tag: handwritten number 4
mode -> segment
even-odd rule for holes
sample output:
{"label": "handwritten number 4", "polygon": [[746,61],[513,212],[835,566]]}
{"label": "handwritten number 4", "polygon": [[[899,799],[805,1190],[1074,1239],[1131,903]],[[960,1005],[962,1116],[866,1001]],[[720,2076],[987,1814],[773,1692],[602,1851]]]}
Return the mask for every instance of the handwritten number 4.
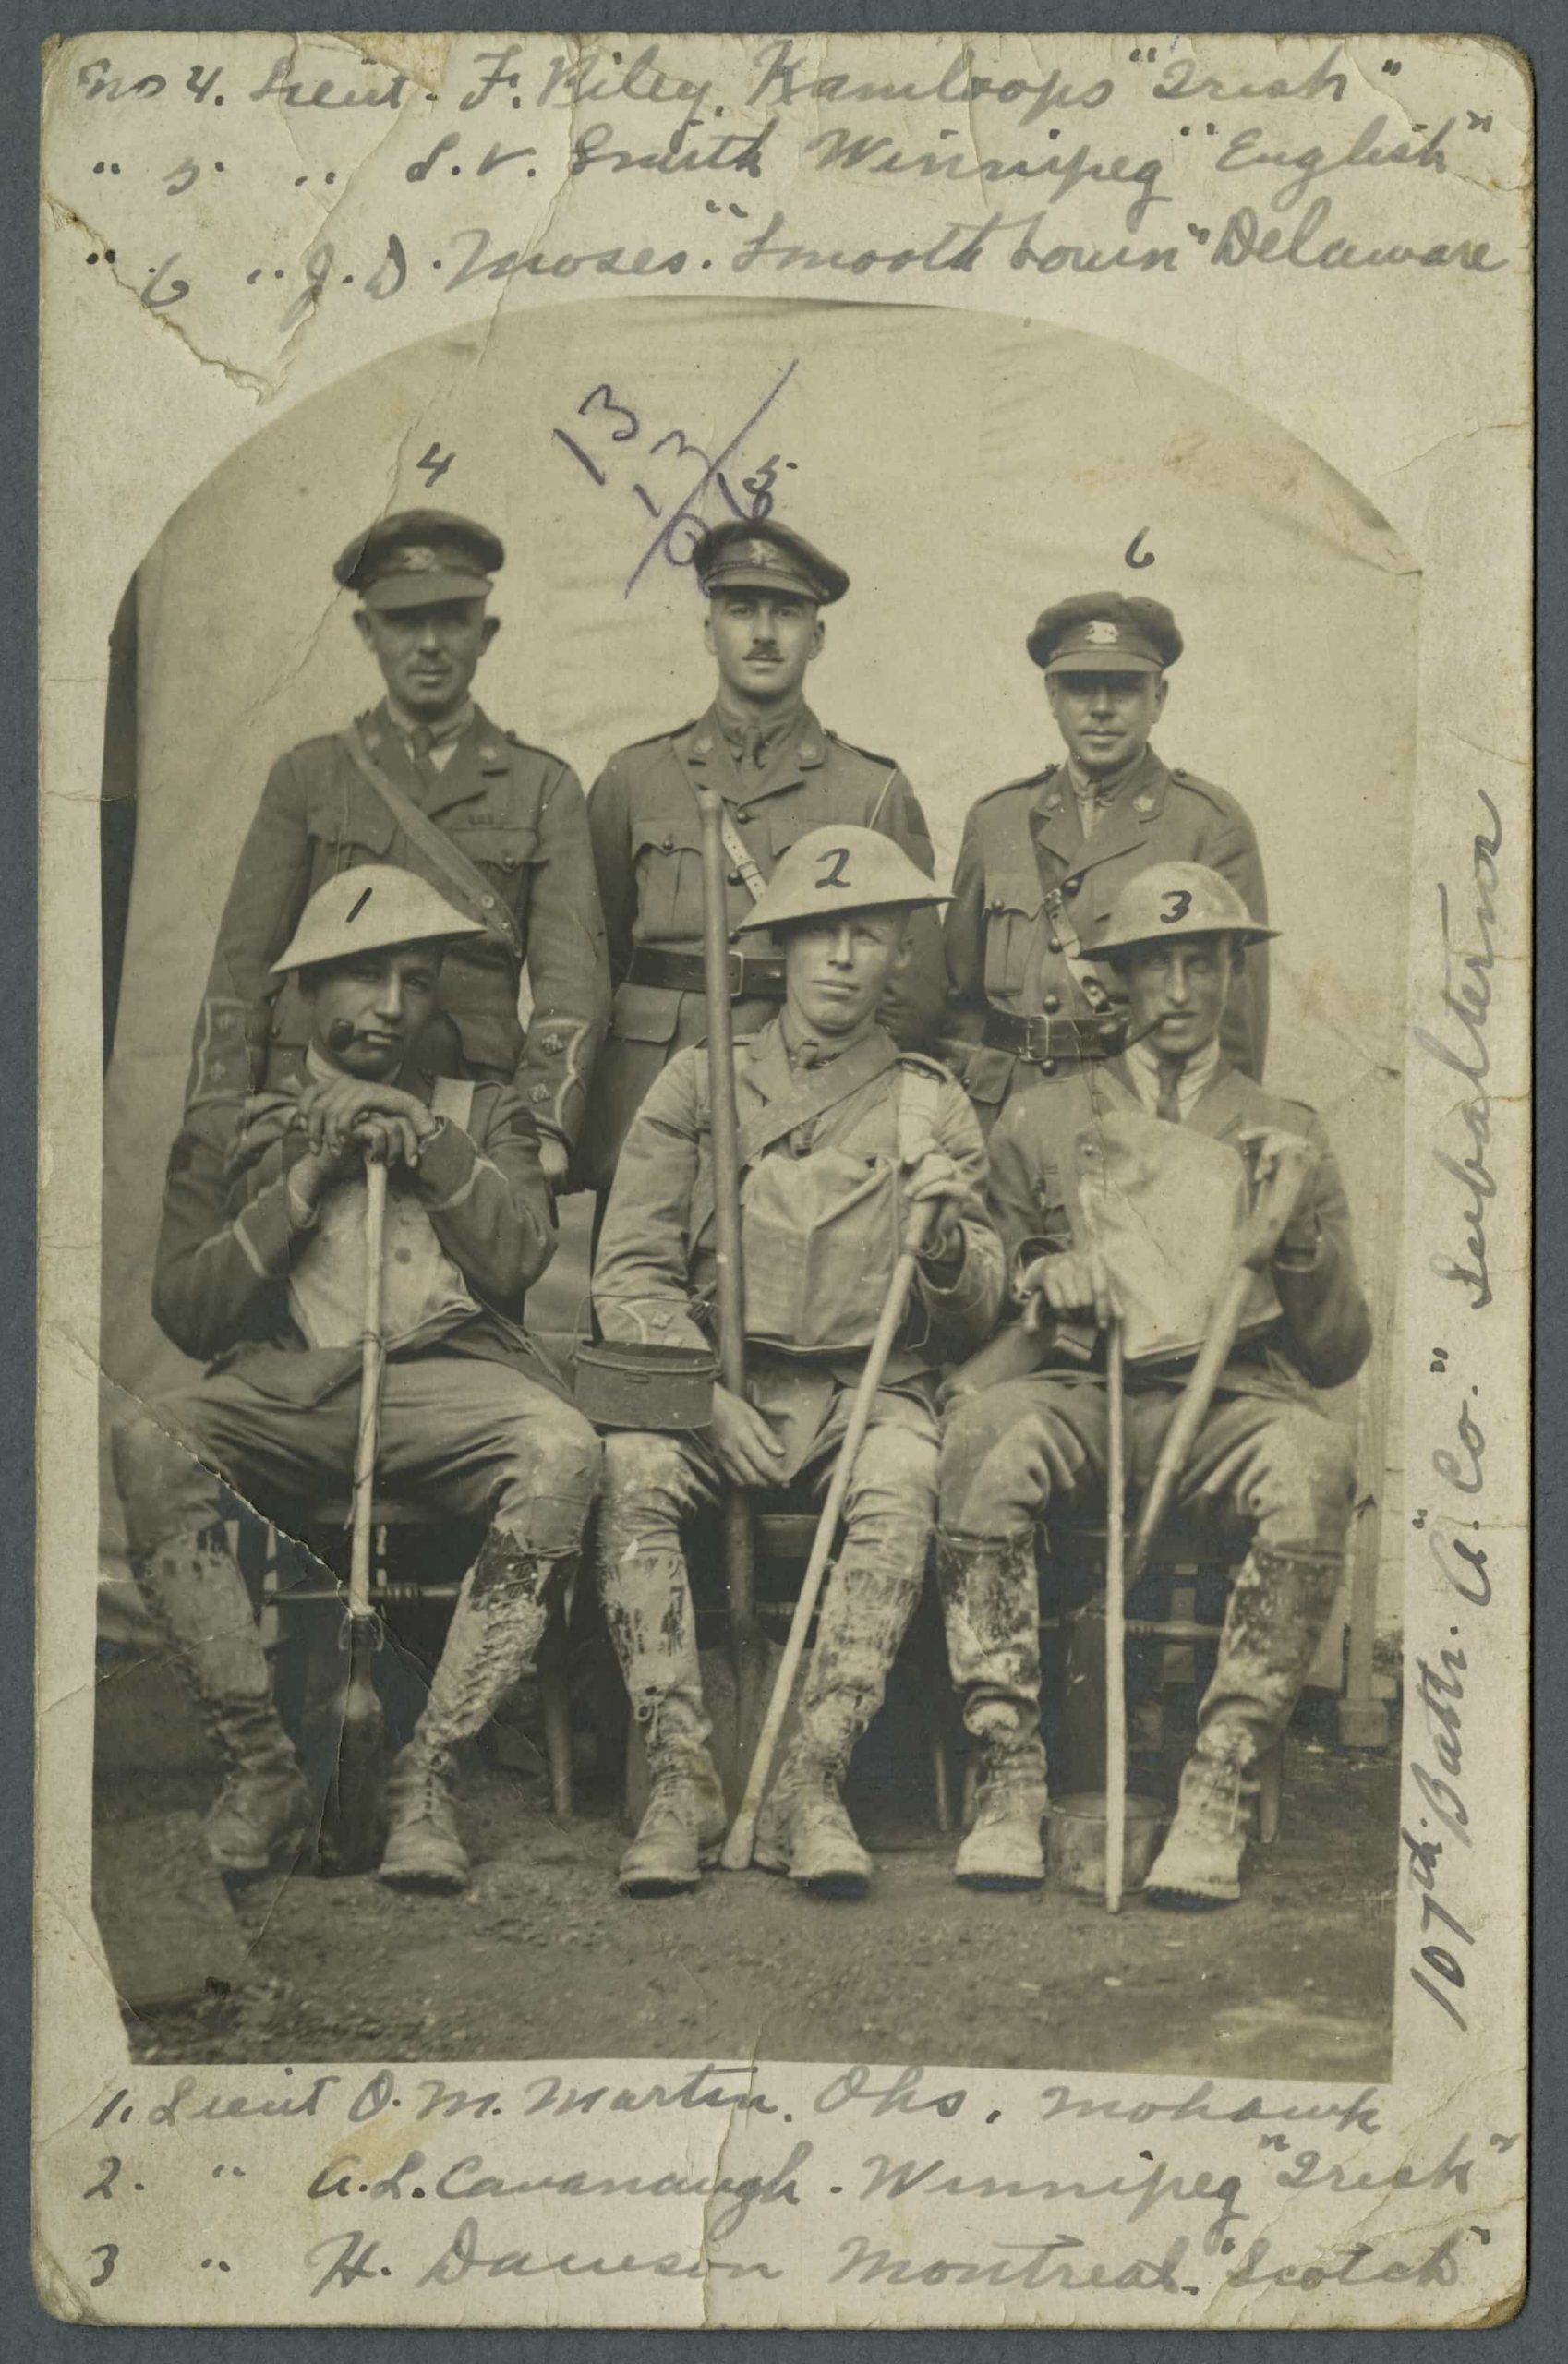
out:
{"label": "handwritten number 4", "polygon": [[439,440],[433,441],[427,452],[416,464],[426,476],[427,488],[432,488],[450,467],[455,455],[450,452],[443,455]]}

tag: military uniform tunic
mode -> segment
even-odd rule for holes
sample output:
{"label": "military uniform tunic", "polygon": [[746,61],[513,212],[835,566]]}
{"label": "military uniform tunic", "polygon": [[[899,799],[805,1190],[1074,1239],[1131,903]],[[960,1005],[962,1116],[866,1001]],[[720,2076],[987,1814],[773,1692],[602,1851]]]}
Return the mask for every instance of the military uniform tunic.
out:
{"label": "military uniform tunic", "polygon": [[[369,757],[447,835],[480,874],[523,944],[534,1005],[525,1042],[518,1013],[521,961],[492,934],[454,941],[442,964],[436,1002],[456,1033],[454,1067],[481,1080],[513,1081],[538,1126],[572,1142],[582,1121],[588,1076],[606,1020],[609,989],[604,938],[582,789],[565,763],[499,729],[476,706],[442,770],[421,771],[383,703],[359,725]],[[219,1130],[246,1092],[296,1073],[310,1030],[296,988],[271,973],[311,894],[334,874],[365,862],[391,862],[416,873],[451,898],[455,888],[410,839],[335,735],[303,742],[275,764],[242,850],[222,921],[198,1027],[187,1109],[211,1103]]]}
{"label": "military uniform tunic", "polygon": [[[1069,964],[1072,937],[1087,951],[1097,942],[1118,891],[1136,874],[1156,863],[1176,860],[1201,862],[1230,880],[1260,923],[1267,919],[1265,882],[1255,834],[1244,809],[1230,793],[1187,772],[1169,770],[1149,747],[1102,806],[1086,838],[1071,778],[1061,765],[983,795],[966,820],[945,928],[951,1015],[943,1051],[960,1074],[987,1129],[1015,1091],[1060,1070],[1050,1057],[1037,1064],[983,1042],[987,1010],[1072,1022],[1092,1020],[1096,1013]],[[1226,1009],[1221,1037],[1228,1057],[1247,1074],[1260,1076],[1268,1030],[1267,947],[1251,948]],[[1116,1004],[1115,970],[1095,962],[1092,971]]]}
{"label": "military uniform tunic", "polygon": [[[589,821],[609,945],[613,1001],[609,1037],[596,1076],[578,1161],[583,1181],[607,1186],[629,1126],[651,1082],[675,1051],[706,1035],[703,992],[638,980],[633,958],[640,949],[701,958],[705,910],[697,785],[718,788],[752,859],[766,878],[783,851],[806,832],[835,821],[873,827],[894,839],[929,877],[935,871],[928,826],[914,791],[893,760],[861,751],[826,730],[803,706],[760,770],[740,767],[731,754],[718,711],[614,754],[589,793]],[[933,913],[917,911],[911,923],[915,956],[882,1011],[906,1048],[924,1041],[940,1021],[945,994],[939,932]],[[775,1015],[781,991],[769,999],[741,998],[732,1009],[736,1034],[753,1032]],[[731,930],[743,928],[754,899],[738,870],[730,869],[727,912]],[[778,947],[765,932],[742,937],[738,948],[748,956],[777,957]]]}

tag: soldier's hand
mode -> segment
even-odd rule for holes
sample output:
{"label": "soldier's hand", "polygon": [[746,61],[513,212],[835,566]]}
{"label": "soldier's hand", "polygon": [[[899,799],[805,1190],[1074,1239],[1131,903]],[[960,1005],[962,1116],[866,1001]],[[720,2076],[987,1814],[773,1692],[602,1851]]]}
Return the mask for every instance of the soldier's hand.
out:
{"label": "soldier's hand", "polygon": [[1303,1135],[1281,1128],[1253,1127],[1236,1137],[1249,1159],[1257,1195],[1243,1260],[1258,1269],[1270,1260],[1288,1225],[1302,1205],[1318,1164],[1318,1151]]}
{"label": "soldier's hand", "polygon": [[309,1210],[317,1208],[329,1187],[360,1166],[363,1153],[359,1141],[351,1138],[340,1152],[334,1153],[328,1149],[308,1150],[291,1164],[288,1170],[288,1189]]}
{"label": "soldier's hand", "polygon": [[538,1143],[538,1158],[544,1179],[551,1190],[559,1190],[566,1179],[570,1155],[565,1142],[553,1134],[540,1132]]}
{"label": "soldier's hand", "polygon": [[713,1388],[710,1441],[716,1457],[725,1476],[737,1484],[766,1489],[782,1482],[783,1453],[763,1416],[752,1405],[718,1384]]}
{"label": "soldier's hand", "polygon": [[1028,1268],[1020,1281],[1020,1290],[1027,1296],[1041,1298],[1053,1313],[1067,1319],[1091,1319],[1104,1328],[1122,1311],[1103,1257],[1097,1248],[1088,1247],[1043,1256]]}
{"label": "soldier's hand", "polygon": [[[400,1157],[410,1165],[417,1165],[419,1146],[438,1129],[438,1119],[418,1097],[390,1083],[344,1076],[310,1085],[301,1098],[300,1116],[313,1149],[327,1148],[336,1155],[368,1118],[394,1120]],[[386,1140],[394,1138],[390,1128]]]}
{"label": "soldier's hand", "polygon": [[954,1265],[963,1255],[962,1216],[969,1194],[965,1180],[952,1156],[934,1147],[924,1152],[904,1178],[904,1196],[911,1204],[930,1204],[933,1212],[921,1252],[922,1261],[941,1265]]}

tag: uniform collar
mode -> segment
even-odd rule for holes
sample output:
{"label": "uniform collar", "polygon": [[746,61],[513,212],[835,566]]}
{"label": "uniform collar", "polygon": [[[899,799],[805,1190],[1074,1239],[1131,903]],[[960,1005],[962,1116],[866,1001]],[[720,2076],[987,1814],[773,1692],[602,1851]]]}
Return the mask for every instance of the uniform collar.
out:
{"label": "uniform collar", "polygon": [[[1218,1037],[1185,1064],[1176,1080],[1184,1123],[1191,1116],[1195,1103],[1217,1079],[1223,1062]],[[1137,1092],[1145,1108],[1152,1111],[1158,1099],[1162,1069],[1161,1056],[1146,1040],[1129,1045],[1124,1056]]]}
{"label": "uniform collar", "polygon": [[472,699],[452,738],[452,754],[444,768],[437,770],[433,779],[415,766],[407,737],[392,712],[387,697],[361,725],[366,750],[378,760],[390,762],[395,777],[400,765],[405,766],[409,790],[425,813],[433,817],[455,804],[482,797],[489,787],[488,776],[509,771],[505,737]]}
{"label": "uniform collar", "polygon": [[797,706],[767,751],[767,759],[760,771],[748,765],[742,771],[732,754],[728,734],[736,725],[723,715],[716,701],[687,732],[680,749],[688,767],[706,776],[732,802],[743,804],[798,785],[805,772],[821,766],[826,755],[826,735],[811,708],[802,702]]}
{"label": "uniform collar", "polygon": [[467,729],[477,714],[476,705],[472,695],[466,696],[458,708],[438,723],[428,723],[424,718],[412,714],[398,702],[389,691],[382,701],[389,721],[404,740],[410,740],[421,726],[429,730],[432,744],[445,746],[456,739]]}

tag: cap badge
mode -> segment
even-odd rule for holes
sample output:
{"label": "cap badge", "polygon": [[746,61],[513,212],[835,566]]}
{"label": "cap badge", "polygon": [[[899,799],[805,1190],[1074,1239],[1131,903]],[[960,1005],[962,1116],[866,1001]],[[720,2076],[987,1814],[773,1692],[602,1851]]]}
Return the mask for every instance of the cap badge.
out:
{"label": "cap badge", "polygon": [[762,566],[771,566],[776,562],[777,554],[772,545],[761,539],[756,539],[747,544],[746,556],[748,562]]}
{"label": "cap badge", "polygon": [[399,572],[424,573],[435,571],[439,562],[436,551],[429,547],[408,545],[401,548],[394,555],[394,562]]}
{"label": "cap badge", "polygon": [[1112,646],[1119,645],[1120,635],[1118,625],[1107,620],[1098,620],[1086,624],[1084,637],[1087,644],[1095,646]]}

